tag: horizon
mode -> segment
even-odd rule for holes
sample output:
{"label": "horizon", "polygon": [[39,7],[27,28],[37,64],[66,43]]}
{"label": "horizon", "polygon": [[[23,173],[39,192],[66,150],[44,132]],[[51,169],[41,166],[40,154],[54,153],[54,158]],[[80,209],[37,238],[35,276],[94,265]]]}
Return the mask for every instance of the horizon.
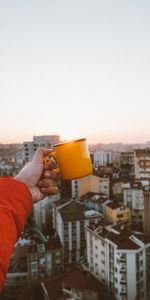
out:
{"label": "horizon", "polygon": [[[0,143],[1,145],[22,144],[25,142],[32,142],[33,140],[33,136],[43,136],[52,135],[56,135],[60,136],[60,141],[69,141],[74,140],[79,138],[83,138],[84,137],[79,136],[81,137],[71,138],[73,139],[61,138],[62,137],[58,134],[60,133],[51,133],[49,134],[45,134],[33,135],[27,139],[21,141],[21,140],[11,140],[1,141],[0,139]],[[93,140],[93,142],[89,140],[85,137],[84,138],[86,138],[88,144],[90,145],[103,144],[101,145],[118,144],[128,145],[145,144],[150,144],[150,142],[149,140],[143,141],[135,141],[137,142],[131,141],[124,141],[124,142],[119,140],[109,141],[102,141],[98,140],[94,142]]]}

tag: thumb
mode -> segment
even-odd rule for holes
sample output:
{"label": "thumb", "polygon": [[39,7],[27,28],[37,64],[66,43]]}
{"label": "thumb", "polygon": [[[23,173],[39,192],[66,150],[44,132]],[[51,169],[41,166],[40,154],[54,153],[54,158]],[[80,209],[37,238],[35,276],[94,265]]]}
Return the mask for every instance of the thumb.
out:
{"label": "thumb", "polygon": [[43,157],[51,153],[51,150],[50,149],[46,149],[41,147],[39,147],[34,154],[32,160],[33,158],[34,162],[41,163],[43,163]]}

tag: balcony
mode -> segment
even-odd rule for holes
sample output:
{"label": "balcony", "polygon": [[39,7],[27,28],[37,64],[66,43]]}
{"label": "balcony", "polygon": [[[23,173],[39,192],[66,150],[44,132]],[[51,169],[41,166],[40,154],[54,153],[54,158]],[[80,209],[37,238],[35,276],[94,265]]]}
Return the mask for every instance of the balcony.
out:
{"label": "balcony", "polygon": [[125,256],[121,256],[119,260],[121,261],[119,262],[125,262],[126,261],[126,257]]}
{"label": "balcony", "polygon": [[126,269],[125,268],[121,268],[120,271],[120,273],[126,273]]}
{"label": "balcony", "polygon": [[120,294],[120,296],[126,295],[127,292],[125,291],[121,291]]}

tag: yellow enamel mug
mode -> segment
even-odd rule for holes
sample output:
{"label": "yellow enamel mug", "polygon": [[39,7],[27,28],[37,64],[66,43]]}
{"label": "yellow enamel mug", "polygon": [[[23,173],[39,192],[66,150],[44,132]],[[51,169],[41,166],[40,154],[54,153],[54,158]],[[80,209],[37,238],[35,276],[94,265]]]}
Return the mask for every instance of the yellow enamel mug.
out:
{"label": "yellow enamel mug", "polygon": [[65,180],[71,180],[81,178],[89,175],[92,173],[93,169],[89,152],[85,137],[81,139],[75,140],[67,142],[56,144],[53,146],[54,150],[54,152],[50,153],[50,156],[54,156],[57,162],[59,170],[60,176]]}

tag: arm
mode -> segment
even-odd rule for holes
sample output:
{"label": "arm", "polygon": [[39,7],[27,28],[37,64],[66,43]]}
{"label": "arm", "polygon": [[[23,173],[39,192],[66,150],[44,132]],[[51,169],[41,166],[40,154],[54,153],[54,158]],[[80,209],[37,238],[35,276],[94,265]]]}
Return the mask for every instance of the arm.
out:
{"label": "arm", "polygon": [[10,177],[1,177],[0,180],[0,290],[2,289],[8,269],[10,260],[14,245],[16,241],[23,229],[26,220],[28,216],[31,211],[32,205],[32,197],[30,192],[26,185]]}
{"label": "arm", "polygon": [[42,200],[46,196],[58,193],[58,188],[56,183],[57,175],[52,171],[56,166],[53,160],[48,163],[48,165],[43,165],[43,156],[48,154],[48,150],[42,149],[44,148],[39,148],[35,153],[32,160],[25,165],[15,178],[9,177],[0,177],[0,291],[2,290],[8,269],[12,252],[16,241],[21,233],[23,229],[28,216],[30,214],[32,207],[32,203]]}

